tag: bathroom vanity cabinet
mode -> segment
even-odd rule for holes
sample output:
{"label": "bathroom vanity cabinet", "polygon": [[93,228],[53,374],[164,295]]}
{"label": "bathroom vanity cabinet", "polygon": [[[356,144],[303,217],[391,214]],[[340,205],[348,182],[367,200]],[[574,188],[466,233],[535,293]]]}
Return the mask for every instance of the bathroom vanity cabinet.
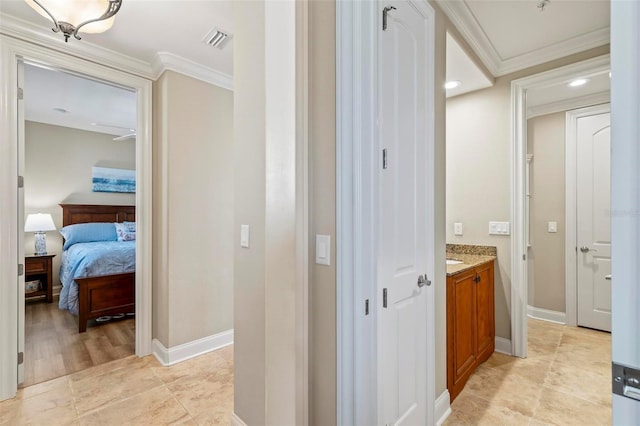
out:
{"label": "bathroom vanity cabinet", "polygon": [[494,283],[494,260],[487,260],[451,274],[447,275],[447,382],[451,403],[460,392],[469,378],[477,367],[491,356],[495,348]]}

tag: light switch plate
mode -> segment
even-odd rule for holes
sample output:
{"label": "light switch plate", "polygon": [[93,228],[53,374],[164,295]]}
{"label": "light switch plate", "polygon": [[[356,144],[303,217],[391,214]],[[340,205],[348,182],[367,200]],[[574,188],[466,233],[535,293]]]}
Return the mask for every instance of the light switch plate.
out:
{"label": "light switch plate", "polygon": [[557,222],[553,221],[552,222],[548,222],[548,232],[551,233],[557,233]]}
{"label": "light switch plate", "polygon": [[489,234],[492,235],[510,235],[510,222],[489,222]]}
{"label": "light switch plate", "polygon": [[454,222],[454,235],[461,236],[463,235],[463,224],[461,223],[456,222],[455,224]]}
{"label": "light switch plate", "polygon": [[330,265],[330,260],[331,256],[330,254],[331,250],[330,235],[316,235],[316,263],[323,265]]}
{"label": "light switch plate", "polygon": [[249,225],[241,225],[240,236],[240,246],[244,248],[249,248],[250,232],[250,230]]}

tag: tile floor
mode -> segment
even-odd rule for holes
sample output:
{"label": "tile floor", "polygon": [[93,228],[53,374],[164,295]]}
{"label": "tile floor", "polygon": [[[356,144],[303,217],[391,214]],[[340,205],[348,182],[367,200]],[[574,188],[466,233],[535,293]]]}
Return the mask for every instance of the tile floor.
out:
{"label": "tile floor", "polygon": [[520,359],[497,353],[479,367],[451,406],[452,412],[444,425],[606,425],[611,423],[611,337],[609,333],[574,327],[570,327],[529,319],[528,359]]}
{"label": "tile floor", "polygon": [[128,357],[36,385],[20,389],[16,398],[0,403],[0,425],[158,425],[162,424],[209,425],[230,424],[230,418],[233,411],[233,347],[227,347],[169,367],[163,367],[152,355],[142,358]]}
{"label": "tile floor", "polygon": [[[0,425],[38,424],[47,425],[90,425],[229,424],[233,406],[233,348],[228,347],[170,367],[162,367],[154,357],[128,357],[20,390],[16,398],[0,403]],[[611,423],[610,378],[610,334],[531,320],[529,324],[529,358],[520,359],[496,353],[479,368],[452,405],[452,412],[445,425],[603,425]]]}

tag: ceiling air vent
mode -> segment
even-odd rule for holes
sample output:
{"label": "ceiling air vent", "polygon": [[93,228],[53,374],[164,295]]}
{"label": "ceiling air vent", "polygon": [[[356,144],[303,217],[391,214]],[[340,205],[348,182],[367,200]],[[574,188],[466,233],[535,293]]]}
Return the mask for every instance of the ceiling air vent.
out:
{"label": "ceiling air vent", "polygon": [[214,27],[212,30],[208,32],[206,36],[203,38],[203,42],[210,46],[218,48],[223,49],[227,42],[232,36],[228,33]]}

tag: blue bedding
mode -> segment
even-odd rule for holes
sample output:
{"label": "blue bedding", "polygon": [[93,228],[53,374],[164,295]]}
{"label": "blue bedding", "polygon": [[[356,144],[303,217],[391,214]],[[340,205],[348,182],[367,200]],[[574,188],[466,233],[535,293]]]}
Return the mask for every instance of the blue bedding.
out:
{"label": "blue bedding", "polygon": [[62,253],[62,263],[60,273],[60,277],[63,287],[60,294],[59,309],[68,310],[75,315],[78,315],[78,286],[74,279],[79,278],[131,272],[135,272],[135,241],[102,241],[100,242],[78,243],[73,245]]}

